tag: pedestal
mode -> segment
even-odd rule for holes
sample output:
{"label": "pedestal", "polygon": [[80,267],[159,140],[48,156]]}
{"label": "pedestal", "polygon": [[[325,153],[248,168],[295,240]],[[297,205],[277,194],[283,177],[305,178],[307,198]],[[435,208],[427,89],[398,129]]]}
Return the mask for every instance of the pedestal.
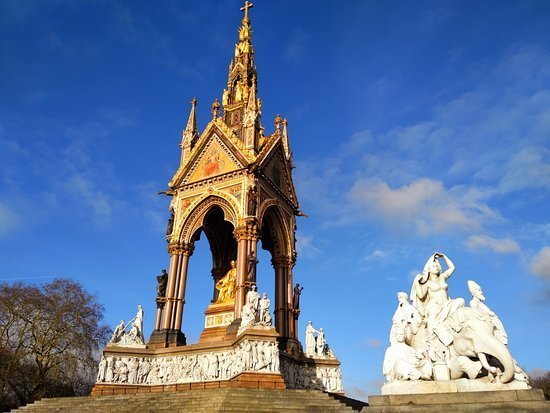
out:
{"label": "pedestal", "polygon": [[179,330],[173,330],[166,329],[162,330],[154,330],[151,335],[147,346],[152,349],[173,347],[184,346],[186,345],[186,338],[183,332]]}
{"label": "pedestal", "polygon": [[199,343],[222,341],[234,338],[233,334],[227,334],[228,327],[234,320],[234,303],[232,300],[231,302],[219,304],[210,304],[205,312],[205,323],[204,328],[199,339]]}
{"label": "pedestal", "polygon": [[474,391],[435,393],[369,396],[368,400],[369,404],[367,411],[372,413],[417,412],[493,412],[507,411],[512,412],[537,412],[548,411],[550,407],[550,402],[545,402],[542,390],[529,389],[524,390],[478,391]]}
{"label": "pedestal", "polygon": [[462,379],[443,381],[397,381],[386,383],[382,386],[381,391],[382,395],[424,394],[449,393],[461,393],[491,391],[522,390],[530,389],[527,383],[515,380],[510,383],[492,383],[485,379],[478,379],[474,380],[463,378]]}

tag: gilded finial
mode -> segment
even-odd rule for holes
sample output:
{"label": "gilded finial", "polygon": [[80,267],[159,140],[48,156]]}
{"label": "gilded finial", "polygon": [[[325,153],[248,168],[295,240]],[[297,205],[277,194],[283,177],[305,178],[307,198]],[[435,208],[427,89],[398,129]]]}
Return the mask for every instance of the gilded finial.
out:
{"label": "gilded finial", "polygon": [[192,105],[195,106],[197,105],[197,101],[196,97],[194,97],[191,102]]}
{"label": "gilded finial", "polygon": [[244,6],[239,9],[242,11],[244,11],[244,16],[243,20],[247,20],[249,19],[248,14],[248,9],[253,7],[253,4],[246,0]]}
{"label": "gilded finial", "polygon": [[213,119],[214,120],[218,117],[220,106],[220,104],[217,98],[216,98],[212,105],[212,109]]}

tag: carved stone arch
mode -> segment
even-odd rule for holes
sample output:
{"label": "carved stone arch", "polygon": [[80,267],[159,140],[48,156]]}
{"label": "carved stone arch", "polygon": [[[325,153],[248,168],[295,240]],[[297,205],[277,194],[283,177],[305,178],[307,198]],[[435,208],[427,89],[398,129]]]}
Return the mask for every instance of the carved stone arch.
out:
{"label": "carved stone arch", "polygon": [[258,221],[261,223],[268,208],[273,205],[277,206],[279,202],[277,199],[272,198],[265,200],[260,206],[258,216]]}
{"label": "carved stone arch", "polygon": [[270,232],[262,234],[262,242],[269,239],[273,242],[272,251],[273,257],[284,257],[291,258],[293,255],[293,245],[291,232],[283,213],[275,200],[271,200],[264,203],[265,208],[260,212],[260,224],[263,232],[268,231]]}
{"label": "carved stone arch", "polygon": [[205,216],[212,207],[217,206],[221,208],[224,214],[224,219],[230,222],[235,227],[237,226],[239,214],[239,208],[237,204],[230,195],[217,191],[212,191],[212,192],[197,200],[190,208],[191,212],[178,230],[178,238],[180,242],[190,243],[194,234],[203,224]]}

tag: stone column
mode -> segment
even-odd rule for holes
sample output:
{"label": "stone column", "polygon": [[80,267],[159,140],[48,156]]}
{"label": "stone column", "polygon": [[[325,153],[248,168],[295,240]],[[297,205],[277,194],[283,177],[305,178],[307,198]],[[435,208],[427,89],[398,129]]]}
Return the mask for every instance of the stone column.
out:
{"label": "stone column", "polygon": [[[251,237],[249,241],[249,255],[253,254],[256,259],[258,258],[257,249],[258,241],[260,237],[260,234],[257,228],[257,225],[255,225],[251,232]],[[254,271],[254,279],[250,281],[257,283],[257,267]]]}
{"label": "stone column", "polygon": [[248,248],[249,232],[246,226],[235,228],[234,234],[237,241],[237,260],[236,267],[237,271],[236,282],[235,305],[235,319],[240,318],[241,316],[241,309],[244,304],[246,292],[245,286],[247,266]]}
{"label": "stone column", "polygon": [[291,303],[289,306],[289,291],[288,287],[289,281],[289,270],[291,267],[291,260],[286,256],[277,256],[272,259],[272,264],[275,271],[275,323],[276,329],[280,336],[289,338],[290,336],[289,314],[292,314]]}
{"label": "stone column", "polygon": [[286,314],[286,321],[288,326],[289,338],[297,339],[297,321],[294,317],[293,300],[293,280],[292,269],[295,264],[295,260],[289,260],[289,265],[287,269],[287,273],[286,280],[287,284],[286,289],[287,298],[286,302],[288,310]]}
{"label": "stone column", "polygon": [[166,304],[163,312],[162,329],[166,330],[171,328],[172,315],[173,315],[178,273],[177,269],[179,265],[181,249],[179,243],[172,243],[167,247],[170,254],[170,261],[168,281],[166,293]]}
{"label": "stone column", "polygon": [[162,316],[162,312],[165,304],[164,300],[160,301],[157,297],[156,304],[157,302],[157,307],[155,325],[154,330],[160,330],[161,326]]}
{"label": "stone column", "polygon": [[[151,348],[162,348],[174,346],[185,345],[186,342],[185,335],[180,331],[181,323],[176,330],[176,323],[178,311],[178,302],[180,305],[180,311],[182,311],[183,302],[179,300],[180,294],[185,292],[185,287],[188,255],[184,256],[184,249],[181,244],[175,242],[168,245],[168,251],[170,255],[170,264],[168,274],[168,278],[164,308],[157,312],[157,319],[155,323],[155,328],[149,340],[148,345]],[[185,276],[182,280],[182,269],[185,268]]]}
{"label": "stone column", "polygon": [[174,330],[180,330],[182,322],[183,309],[185,302],[186,281],[187,277],[189,257],[191,256],[194,250],[194,244],[184,244],[182,247],[181,265],[179,267],[179,275],[178,277],[179,283],[176,300],[176,306],[175,317]]}

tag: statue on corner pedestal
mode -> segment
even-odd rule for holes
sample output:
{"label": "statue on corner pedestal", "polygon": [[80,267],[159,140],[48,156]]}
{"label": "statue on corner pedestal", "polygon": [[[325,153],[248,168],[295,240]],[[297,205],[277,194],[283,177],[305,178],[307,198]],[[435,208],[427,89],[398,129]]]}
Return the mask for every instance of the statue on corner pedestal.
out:
{"label": "statue on corner pedestal", "polygon": [[[143,309],[141,305],[138,305],[138,310],[136,316],[125,325],[123,320],[118,324],[114,331],[109,344],[112,344],[120,346],[127,346],[131,347],[136,345],[141,346],[145,344],[143,332]],[[129,331],[126,330],[130,327]]]}
{"label": "statue on corner pedestal", "polygon": [[[384,390],[391,382],[407,380],[414,381],[423,380],[448,381],[466,377],[477,382],[463,387],[469,391],[473,389],[484,390],[489,383],[508,383],[509,389],[522,389],[529,388],[525,381],[515,380],[515,376],[521,377],[521,370],[511,355],[507,345],[507,336],[502,324],[496,315],[484,302],[485,298],[479,285],[471,280],[467,282],[473,297],[468,308],[462,298],[449,298],[447,281],[455,271],[455,267],[450,258],[441,253],[435,253],[427,261],[422,272],[414,278],[409,301],[406,293],[398,292],[398,306],[392,319],[392,326],[390,332],[390,346],[387,350],[384,362],[384,373],[389,383],[382,388],[383,394],[391,394],[391,386]],[[447,269],[442,269],[441,260],[445,263]]]}

